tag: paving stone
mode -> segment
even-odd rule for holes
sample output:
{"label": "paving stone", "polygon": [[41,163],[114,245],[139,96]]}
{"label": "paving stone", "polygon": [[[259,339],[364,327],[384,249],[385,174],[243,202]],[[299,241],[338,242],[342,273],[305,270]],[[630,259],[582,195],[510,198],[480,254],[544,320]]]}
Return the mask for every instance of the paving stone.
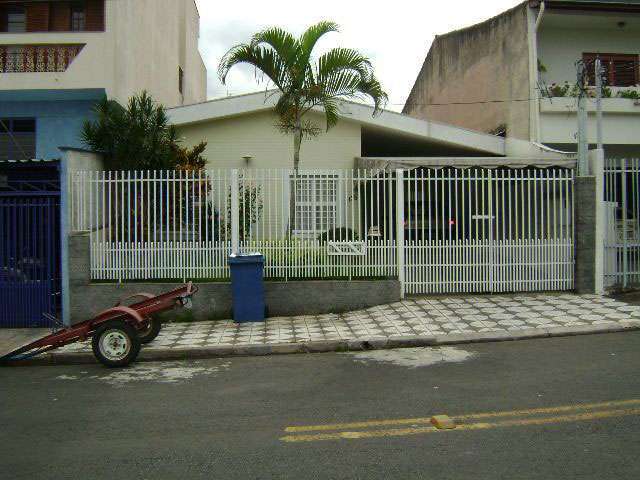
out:
{"label": "paving stone", "polygon": [[[473,295],[431,298],[410,298],[404,301],[348,313],[269,318],[266,322],[235,324],[231,321],[167,324],[156,341],[143,348],[155,351],[181,351],[206,352],[208,348],[216,348],[231,355],[235,347],[249,354],[281,353],[311,351],[325,351],[350,348],[381,348],[380,345],[405,345],[412,342],[419,344],[426,338],[443,343],[496,340],[535,336],[578,334],[640,327],[640,308],[607,297],[567,294],[498,295],[494,297]],[[61,348],[64,353],[83,354],[91,351],[90,341]]]}

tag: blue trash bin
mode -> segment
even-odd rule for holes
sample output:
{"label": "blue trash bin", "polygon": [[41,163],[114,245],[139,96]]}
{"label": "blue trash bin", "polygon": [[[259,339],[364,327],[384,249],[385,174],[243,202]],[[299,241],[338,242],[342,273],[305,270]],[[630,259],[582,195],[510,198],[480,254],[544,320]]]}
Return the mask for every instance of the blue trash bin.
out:
{"label": "blue trash bin", "polygon": [[248,322],[264,321],[265,317],[265,307],[263,277],[264,263],[264,256],[258,253],[253,253],[249,254],[230,255],[228,259],[231,273],[233,316],[234,321],[239,323]]}

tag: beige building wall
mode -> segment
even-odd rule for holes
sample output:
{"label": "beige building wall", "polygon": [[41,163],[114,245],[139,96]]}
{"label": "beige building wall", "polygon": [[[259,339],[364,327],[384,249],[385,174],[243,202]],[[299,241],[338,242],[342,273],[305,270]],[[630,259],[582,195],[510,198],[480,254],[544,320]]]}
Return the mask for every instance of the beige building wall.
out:
{"label": "beige building wall", "polygon": [[[51,89],[105,89],[108,95],[124,104],[130,96],[146,89],[160,102],[168,107],[200,102],[206,100],[206,70],[198,49],[199,17],[194,0],[105,0],[105,32],[74,32],[4,33],[0,35],[0,45],[65,44],[85,44],[84,48],[65,72],[3,73],[1,89],[6,90]],[[178,85],[178,70],[180,66],[185,73],[184,95],[180,95]]]}
{"label": "beige building wall", "polygon": [[507,125],[507,136],[529,140],[529,102],[513,100],[529,99],[529,57],[527,4],[523,4],[498,16],[478,25],[436,37],[402,112],[417,118],[438,121],[485,132],[491,131],[503,124]]}
{"label": "beige building wall", "polygon": [[[207,169],[291,169],[293,164],[293,136],[281,134],[277,127],[277,116],[272,112],[262,112],[177,127],[184,146],[193,146],[204,140],[208,143],[205,155],[208,160]],[[328,169],[354,169],[354,160],[361,152],[361,129],[358,123],[341,120],[335,127],[315,138],[305,139],[302,144],[300,170],[311,169],[326,175]],[[266,176],[257,173],[256,177],[261,184],[263,208],[259,221],[252,227],[256,238],[279,238],[286,234],[288,227],[289,197],[288,183],[277,180],[278,176],[274,174]],[[352,198],[343,191],[344,183],[337,182],[337,199],[350,198],[336,204],[336,226],[358,227],[352,223],[352,216],[343,213],[353,211]],[[213,200],[215,205],[227,196],[213,193]],[[322,115],[312,115],[318,124],[322,124]],[[324,233],[324,229],[314,233],[310,238]],[[248,162],[241,157],[252,156]]]}
{"label": "beige building wall", "polygon": [[[178,132],[185,146],[193,146],[204,140],[208,144],[204,155],[208,160],[208,168],[293,168],[293,136],[280,133],[277,127],[278,118],[274,113],[266,111],[257,113],[187,125],[178,126]],[[336,126],[314,138],[305,138],[302,144],[301,153],[300,169],[350,169],[354,167],[354,158],[361,155],[361,128],[358,123],[341,120]],[[323,125],[321,115],[314,115],[314,120]],[[253,157],[248,163],[242,158],[246,156]]]}

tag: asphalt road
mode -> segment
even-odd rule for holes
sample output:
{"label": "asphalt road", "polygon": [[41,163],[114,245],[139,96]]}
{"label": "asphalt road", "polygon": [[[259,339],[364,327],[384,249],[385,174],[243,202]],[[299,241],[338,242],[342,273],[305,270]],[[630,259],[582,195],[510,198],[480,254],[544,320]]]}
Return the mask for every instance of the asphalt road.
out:
{"label": "asphalt road", "polygon": [[[640,477],[640,332],[447,347],[443,350],[433,349],[210,360],[197,362],[144,363],[118,372],[98,366],[18,367],[0,369],[0,477],[8,479],[228,479],[321,479],[326,478],[399,479],[418,478],[441,479],[635,479]],[[452,416],[498,411],[489,415],[456,419],[459,429],[434,432],[427,423],[434,413]],[[584,407],[575,406],[612,401],[616,403]],[[543,408],[550,410],[515,412]]]}

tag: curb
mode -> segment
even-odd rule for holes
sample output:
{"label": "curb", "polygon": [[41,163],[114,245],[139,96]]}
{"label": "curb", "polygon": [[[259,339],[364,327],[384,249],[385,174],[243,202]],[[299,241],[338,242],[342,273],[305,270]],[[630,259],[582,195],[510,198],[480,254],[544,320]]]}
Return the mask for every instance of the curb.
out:
{"label": "curb", "polygon": [[[235,346],[227,345],[204,347],[162,349],[144,348],[136,361],[143,362],[174,360],[187,360],[238,356],[236,357],[338,352],[344,352],[451,345],[513,341],[545,338],[612,333],[640,330],[640,321],[626,321],[613,325],[584,325],[538,329],[525,329],[509,331],[479,332],[429,336],[376,337],[368,339],[313,341],[301,343],[261,344]],[[66,353],[62,352],[53,352],[26,360],[9,363],[13,366],[44,365],[76,365],[97,363],[91,352]]]}

